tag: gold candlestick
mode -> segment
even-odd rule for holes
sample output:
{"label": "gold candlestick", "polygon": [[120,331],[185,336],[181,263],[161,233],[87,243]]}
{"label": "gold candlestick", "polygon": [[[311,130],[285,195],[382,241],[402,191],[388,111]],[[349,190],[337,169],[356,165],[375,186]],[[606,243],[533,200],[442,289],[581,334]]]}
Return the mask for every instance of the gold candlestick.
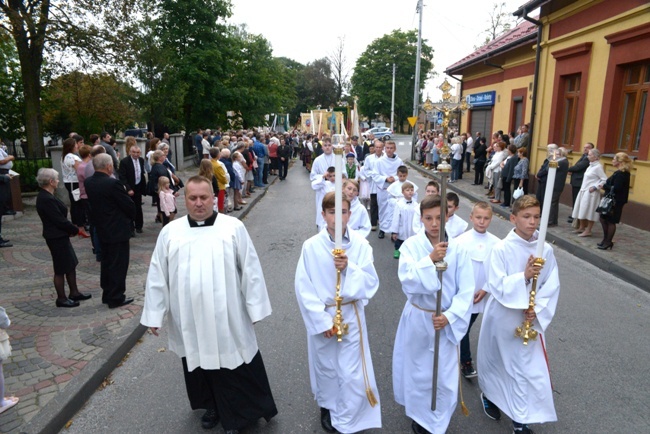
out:
{"label": "gold candlestick", "polygon": [[[525,319],[521,326],[517,327],[515,330],[515,337],[519,337],[523,339],[523,344],[528,345],[528,340],[536,340],[539,332],[532,328],[532,323]],[[529,297],[529,307],[526,312],[534,311],[538,276],[538,274],[535,274],[532,281],[532,285]],[[534,259],[534,264],[542,267],[546,261],[542,258],[539,257]]]}
{"label": "gold candlestick", "polygon": [[[337,341],[342,343],[342,337],[348,334],[348,323],[343,323],[342,308],[342,304],[343,298],[340,294],[341,288],[341,270],[337,269],[337,276],[335,298],[336,313],[333,319],[333,324],[336,330]],[[335,257],[339,256],[345,253],[345,250],[341,249],[334,249],[332,252]]]}

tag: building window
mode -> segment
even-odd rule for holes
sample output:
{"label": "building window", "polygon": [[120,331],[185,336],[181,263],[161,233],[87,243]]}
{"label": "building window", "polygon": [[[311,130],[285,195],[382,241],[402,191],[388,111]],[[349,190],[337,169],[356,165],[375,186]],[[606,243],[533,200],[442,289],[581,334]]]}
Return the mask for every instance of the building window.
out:
{"label": "building window", "polygon": [[575,74],[562,77],[563,85],[563,105],[561,131],[562,132],[561,141],[563,145],[570,148],[573,147],[576,137],[576,127],[580,89],[581,74]]}
{"label": "building window", "polygon": [[620,119],[618,125],[617,148],[622,151],[631,152],[638,152],[640,143],[650,84],[650,62],[632,65],[624,67],[624,84],[622,88],[620,115]]}

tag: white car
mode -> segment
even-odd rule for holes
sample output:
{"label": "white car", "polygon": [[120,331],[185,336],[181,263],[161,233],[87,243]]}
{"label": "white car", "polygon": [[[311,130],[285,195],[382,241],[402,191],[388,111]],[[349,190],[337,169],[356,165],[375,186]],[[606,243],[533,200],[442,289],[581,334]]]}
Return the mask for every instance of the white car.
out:
{"label": "white car", "polygon": [[386,127],[374,127],[362,133],[362,137],[366,138],[372,133],[376,139],[389,140],[394,132],[390,128]]}

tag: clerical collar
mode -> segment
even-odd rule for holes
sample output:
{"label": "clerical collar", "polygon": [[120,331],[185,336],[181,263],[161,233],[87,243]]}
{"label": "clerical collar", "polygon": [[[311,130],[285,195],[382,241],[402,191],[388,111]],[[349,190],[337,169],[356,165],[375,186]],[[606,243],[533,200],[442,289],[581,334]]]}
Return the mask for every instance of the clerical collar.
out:
{"label": "clerical collar", "polygon": [[215,211],[214,211],[211,217],[203,221],[197,221],[193,219],[188,215],[187,217],[190,227],[196,228],[195,227],[213,226],[215,222],[218,215],[219,214]]}

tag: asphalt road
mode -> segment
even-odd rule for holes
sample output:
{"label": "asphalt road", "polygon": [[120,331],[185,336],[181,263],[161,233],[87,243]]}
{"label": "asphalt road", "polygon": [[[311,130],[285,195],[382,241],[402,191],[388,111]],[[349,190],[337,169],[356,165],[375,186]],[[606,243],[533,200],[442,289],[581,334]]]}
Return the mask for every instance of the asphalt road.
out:
{"label": "asphalt road", "polygon": [[[547,333],[546,340],[559,422],[534,426],[535,432],[552,433],[650,432],[650,378],[647,360],[650,339],[645,331],[650,313],[650,295],[556,248],[555,253],[559,263],[562,288],[556,316]],[[274,311],[272,316],[256,326],[259,344],[280,414],[269,423],[260,422],[245,432],[278,434],[321,432],[318,408],[310,392],[304,327],[294,295],[293,277],[302,242],[314,233],[314,201],[307,174],[298,161],[290,171],[287,181],[274,184],[245,221],[261,259]],[[122,365],[114,371],[107,386],[97,392],[75,417],[66,432],[83,434],[104,432],[147,433],[175,433],[202,432],[199,421],[202,411],[192,412],[186,397],[180,360],[167,349],[167,338],[146,334]],[[369,338],[382,408],[383,428],[372,432],[410,433],[410,421],[392,397],[391,362],[396,328],[405,300],[396,275],[397,261],[392,258],[393,247],[388,238],[380,240],[371,232],[370,239],[381,284],[380,289],[367,307]],[[490,421],[482,412],[477,382],[463,380],[463,393],[471,414],[467,418],[458,410],[452,419],[448,433],[508,433],[513,430],[506,416],[499,422]],[[489,230],[501,238],[511,229],[510,222],[495,217]],[[468,220],[470,204],[461,198],[460,216]],[[472,328],[472,349],[476,348],[481,318]],[[427,180],[412,172],[409,178],[423,190]],[[407,159],[410,149],[408,144],[398,147],[399,155]],[[395,141],[409,141],[398,136]]]}

